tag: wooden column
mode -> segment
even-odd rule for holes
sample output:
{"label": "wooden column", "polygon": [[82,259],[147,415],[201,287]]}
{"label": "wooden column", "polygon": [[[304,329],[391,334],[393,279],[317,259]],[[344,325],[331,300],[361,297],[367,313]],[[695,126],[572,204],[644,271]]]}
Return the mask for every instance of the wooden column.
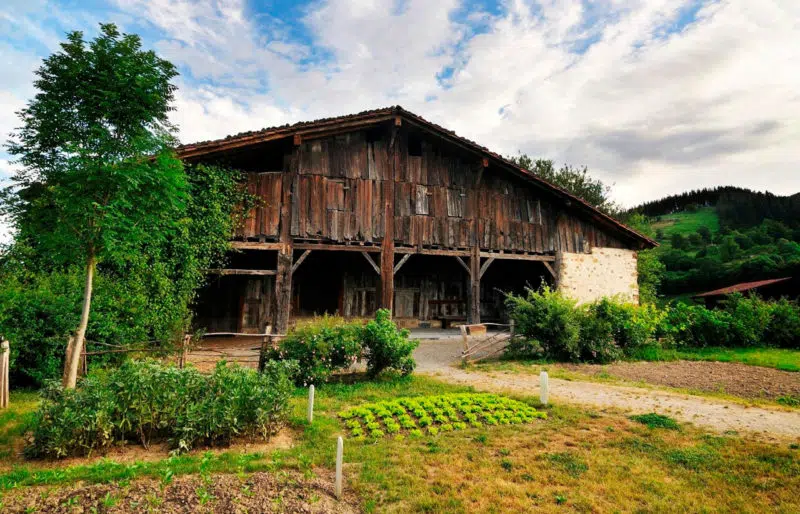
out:
{"label": "wooden column", "polygon": [[292,190],[296,181],[296,177],[299,173],[300,155],[300,147],[301,141],[299,137],[295,135],[289,170],[282,175],[282,191],[279,232],[279,246],[277,258],[277,268],[275,278],[275,300],[273,312],[273,329],[276,334],[286,334],[288,330],[291,305],[293,255],[293,239],[291,233],[291,220],[293,196]]}
{"label": "wooden column", "polygon": [[470,281],[469,304],[468,320],[470,324],[476,324],[480,323],[480,285],[481,275],[480,268],[481,268],[479,247],[476,245],[471,248],[470,265]]}
{"label": "wooden column", "polygon": [[390,177],[383,182],[384,205],[384,235],[381,247],[380,263],[381,287],[381,299],[380,306],[393,312],[394,287],[394,210],[395,180],[400,166],[399,141],[399,119],[397,119],[391,130],[390,146],[391,170]]}

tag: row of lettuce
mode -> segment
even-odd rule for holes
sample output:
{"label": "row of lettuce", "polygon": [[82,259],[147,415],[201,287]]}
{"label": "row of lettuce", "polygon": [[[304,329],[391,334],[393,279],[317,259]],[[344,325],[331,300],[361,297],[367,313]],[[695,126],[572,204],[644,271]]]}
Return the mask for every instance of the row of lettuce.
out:
{"label": "row of lettuce", "polygon": [[562,360],[605,363],[624,358],[634,358],[648,355],[652,350],[723,346],[731,347],[766,346],[800,349],[800,308],[796,303],[783,299],[771,302],[753,296],[731,295],[717,308],[709,309],[703,306],[680,303],[658,307],[652,304],[636,305],[606,298],[595,303],[580,305],[556,291],[544,287],[538,290],[529,289],[525,295],[508,295],[507,300],[508,314],[515,324],[516,336],[506,349],[506,357],[525,359],[544,358]]}

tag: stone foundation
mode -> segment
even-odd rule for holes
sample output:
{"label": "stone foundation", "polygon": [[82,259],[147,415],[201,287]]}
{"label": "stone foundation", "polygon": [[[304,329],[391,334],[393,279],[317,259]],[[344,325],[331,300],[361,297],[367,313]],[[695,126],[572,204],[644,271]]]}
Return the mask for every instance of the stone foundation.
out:
{"label": "stone foundation", "polygon": [[580,303],[589,303],[604,297],[614,296],[635,303],[639,302],[637,263],[637,252],[632,250],[611,248],[592,248],[591,253],[572,253],[562,252],[557,257],[557,288],[567,296],[576,299]]}

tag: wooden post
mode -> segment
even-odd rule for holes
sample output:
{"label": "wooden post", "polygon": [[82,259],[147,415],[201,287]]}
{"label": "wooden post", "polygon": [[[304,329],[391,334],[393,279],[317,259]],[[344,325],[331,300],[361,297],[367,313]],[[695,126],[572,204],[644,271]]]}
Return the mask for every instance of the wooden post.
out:
{"label": "wooden post", "polygon": [[9,380],[10,382],[9,374],[10,344],[7,340],[3,340],[0,344],[0,408],[8,408],[9,404]]}
{"label": "wooden post", "polygon": [[262,339],[261,344],[259,355],[259,359],[258,368],[259,372],[263,372],[266,362],[267,352],[272,348],[271,341],[272,325],[266,325]]}
{"label": "wooden post", "polygon": [[459,326],[462,339],[463,348],[462,353],[462,365],[466,365],[468,363],[468,359],[467,352],[469,348],[468,344],[467,329],[468,328],[464,325]]}
{"label": "wooden post", "polygon": [[394,210],[395,179],[400,167],[399,140],[398,128],[395,124],[392,129],[390,152],[392,163],[390,176],[383,182],[384,206],[384,235],[381,247],[381,263],[380,267],[381,283],[381,299],[380,306],[392,313],[393,309],[394,289]]}
{"label": "wooden post", "polygon": [[337,498],[341,498],[342,494],[342,485],[343,479],[342,473],[343,461],[343,439],[340,435],[337,440],[336,462],[335,473],[335,494]]}
{"label": "wooden post", "polygon": [[181,354],[179,360],[179,368],[182,369],[186,366],[189,351],[189,347],[191,339],[191,335],[185,334],[183,338],[182,343]]}
{"label": "wooden post", "polygon": [[476,245],[471,248],[470,265],[470,292],[469,297],[470,301],[468,317],[468,323],[473,324],[480,324],[480,281],[481,277],[480,268],[480,248]]}
{"label": "wooden post", "polygon": [[280,214],[279,238],[280,244],[277,257],[277,271],[275,281],[275,302],[273,312],[273,321],[272,325],[276,334],[287,334],[290,316],[293,258],[293,239],[291,233],[291,226],[292,204],[295,200],[292,194],[292,190],[296,182],[296,177],[299,173],[300,161],[300,150],[301,138],[295,137],[290,163],[290,169],[282,175],[282,200]]}

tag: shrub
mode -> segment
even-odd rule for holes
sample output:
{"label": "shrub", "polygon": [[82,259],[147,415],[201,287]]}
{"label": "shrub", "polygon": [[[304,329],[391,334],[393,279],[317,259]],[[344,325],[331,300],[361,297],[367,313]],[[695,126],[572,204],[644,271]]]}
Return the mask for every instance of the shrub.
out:
{"label": "shrub", "polygon": [[764,337],[772,315],[770,305],[757,296],[746,297],[740,294],[733,294],[728,296],[723,303],[725,312],[730,315],[730,329],[727,340],[728,344],[732,346],[742,346],[765,345]]}
{"label": "shrub", "polygon": [[528,288],[526,296],[507,295],[506,301],[509,317],[514,321],[516,337],[510,342],[506,349],[506,355],[515,358],[530,358],[545,357],[559,359],[576,360],[580,358],[580,318],[576,311],[576,305],[574,301],[545,286],[538,291]]}
{"label": "shrub", "polygon": [[800,309],[796,303],[782,299],[771,305],[771,318],[766,328],[764,336],[764,342],[769,345],[783,348],[796,349],[800,350]]}
{"label": "shrub", "polygon": [[588,307],[590,315],[606,322],[610,325],[613,339],[624,354],[629,356],[646,347],[656,345],[655,335],[660,324],[666,315],[652,304],[638,305],[618,301],[608,298],[604,298]]}
{"label": "shrub", "polygon": [[346,369],[362,357],[361,331],[361,325],[346,322],[341,318],[326,315],[292,331],[282,340],[278,347],[267,354],[267,360],[292,360],[298,363],[298,371],[294,379],[297,384],[303,386],[324,383],[334,371]]}
{"label": "shrub", "polygon": [[32,438],[24,452],[30,457],[63,457],[73,455],[84,455],[135,439],[145,447],[157,440],[165,440],[177,451],[186,451],[200,444],[216,445],[229,443],[234,436],[244,435],[268,438],[283,424],[288,411],[288,401],[293,388],[289,377],[295,371],[293,362],[267,363],[263,373],[220,363],[211,375],[204,375],[192,368],[180,369],[150,361],[128,361],[118,369],[93,371],[73,390],[65,390],[54,384],[44,389],[42,403],[34,418]]}
{"label": "shrub", "polygon": [[410,374],[415,369],[415,363],[412,354],[419,344],[418,341],[408,339],[409,331],[404,329],[400,330],[391,319],[390,312],[384,308],[377,311],[375,320],[370,322],[363,328],[362,333],[363,344],[366,351],[367,368],[369,376],[374,376],[387,369],[393,369],[404,375]]}
{"label": "shrub", "polygon": [[623,357],[623,350],[615,343],[613,325],[607,320],[597,316],[590,310],[582,312],[580,327],[580,360],[602,363],[608,363]]}

